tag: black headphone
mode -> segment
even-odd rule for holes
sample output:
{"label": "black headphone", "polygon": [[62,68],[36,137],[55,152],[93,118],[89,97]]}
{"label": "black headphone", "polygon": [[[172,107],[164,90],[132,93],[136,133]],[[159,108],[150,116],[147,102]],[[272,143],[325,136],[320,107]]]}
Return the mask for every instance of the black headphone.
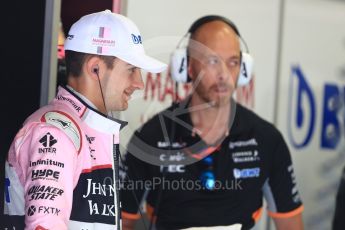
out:
{"label": "black headphone", "polygon": [[181,43],[186,37],[190,37],[193,33],[203,25],[209,22],[216,21],[221,21],[227,24],[233,29],[244,45],[246,50],[245,52],[241,51],[241,67],[237,85],[241,86],[249,83],[251,79],[252,75],[253,63],[253,59],[249,52],[247,45],[243,38],[241,36],[238,29],[232,21],[224,17],[216,15],[208,15],[203,17],[202,17],[197,20],[192,24],[187,33],[181,40],[178,45],[176,50],[172,53],[170,61],[170,67],[171,77],[177,82],[181,82],[185,83],[191,80],[188,74],[188,47],[181,47]]}
{"label": "black headphone", "polygon": [[98,77],[99,71],[99,67],[97,66],[92,69],[93,73],[97,74]]}

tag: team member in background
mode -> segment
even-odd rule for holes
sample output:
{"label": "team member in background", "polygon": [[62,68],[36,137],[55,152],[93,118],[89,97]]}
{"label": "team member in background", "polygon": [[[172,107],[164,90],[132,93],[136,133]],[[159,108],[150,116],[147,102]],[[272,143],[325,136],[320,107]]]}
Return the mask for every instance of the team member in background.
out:
{"label": "team member in background", "polygon": [[125,17],[107,10],[84,16],[71,27],[65,43],[67,70],[68,74],[67,87],[59,87],[57,95],[49,105],[43,107],[30,116],[16,136],[10,148],[6,165],[5,218],[4,223],[8,229],[48,229],[52,230],[75,229],[120,229],[118,207],[119,199],[114,186],[114,155],[118,155],[119,131],[127,123],[114,119],[108,115],[110,111],[119,111],[127,109],[129,99],[133,91],[144,88],[140,72],[141,68],[151,72],[159,72],[164,70],[166,65],[149,57],[145,53],[138,28],[132,21]]}
{"label": "team member in background", "polygon": [[[211,227],[215,229],[232,226],[233,229],[251,229],[260,217],[263,207],[263,195],[265,195],[268,205],[268,213],[274,220],[277,230],[303,230],[302,215],[303,206],[296,186],[290,154],[281,134],[274,126],[251,111],[236,103],[231,97],[237,85],[243,56],[240,47],[240,35],[235,25],[227,19],[219,16],[206,16],[196,21],[189,29],[188,58],[186,67],[193,84],[192,94],[188,98],[156,115],[135,132],[128,146],[128,152],[122,169],[127,181],[123,186],[134,185],[135,197],[129,189],[122,189],[122,213],[124,229],[132,229],[136,219],[140,218],[137,204],[145,198],[147,214],[158,229],[178,229]],[[184,71],[182,59],[178,72]],[[191,163],[191,158],[199,158],[202,160]],[[139,184],[152,185],[146,187]]]}

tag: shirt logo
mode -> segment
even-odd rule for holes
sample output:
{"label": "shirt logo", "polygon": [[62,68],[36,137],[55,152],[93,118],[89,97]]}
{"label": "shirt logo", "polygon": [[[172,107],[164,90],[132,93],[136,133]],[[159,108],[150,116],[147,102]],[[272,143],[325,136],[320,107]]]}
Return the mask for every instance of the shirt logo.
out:
{"label": "shirt logo", "polygon": [[258,144],[255,138],[254,138],[247,140],[243,140],[234,142],[230,142],[229,144],[229,148],[232,149],[241,147],[252,146],[257,146]]}
{"label": "shirt logo", "polygon": [[109,185],[106,181],[108,180],[104,180],[103,183],[99,183],[91,179],[87,179],[87,184],[86,193],[82,195],[83,199],[88,198],[87,201],[89,205],[89,215],[92,216],[98,215],[105,216],[111,216],[111,217],[115,216],[115,205],[113,204],[102,203],[102,201],[106,201],[103,198],[116,196],[115,185],[111,180]]}
{"label": "shirt logo", "polygon": [[59,95],[55,98],[57,98],[57,100],[61,100],[69,102],[77,112],[80,112],[81,108],[81,107],[76,104],[72,99],[65,97],[61,95]]}
{"label": "shirt logo", "polygon": [[69,127],[70,127],[70,123],[72,122],[67,122],[57,118],[51,118],[51,120],[55,122],[60,123],[60,125],[63,126],[61,127],[65,129]]}
{"label": "shirt logo", "polygon": [[161,172],[165,171],[171,173],[184,173],[185,171],[185,165],[179,165],[171,164],[167,166],[161,165],[160,168],[160,172]]}
{"label": "shirt logo", "polygon": [[[90,157],[94,160],[96,160],[95,153],[96,150],[94,149],[90,146],[89,147]],[[95,137],[91,137],[87,135],[86,134],[86,138],[90,145],[93,144],[94,140],[95,142]]]}
{"label": "shirt logo", "polygon": [[62,168],[64,168],[64,163],[63,163],[49,159],[40,159],[36,161],[30,161],[29,164],[30,167],[34,167],[40,165],[52,165]]}
{"label": "shirt logo", "polygon": [[257,168],[240,169],[235,168],[233,171],[233,174],[236,179],[245,178],[250,178],[259,177],[260,175],[260,168],[256,167]]}
{"label": "shirt logo", "polygon": [[32,206],[29,207],[27,213],[28,216],[33,216],[34,215],[36,211],[36,207],[32,205]]}
{"label": "shirt logo", "polygon": [[64,190],[54,187],[50,186],[40,185],[33,185],[29,190],[27,194],[30,196],[30,200],[28,201],[35,200],[50,200],[54,201],[56,197],[61,196],[64,192]]}
{"label": "shirt logo", "polygon": [[45,147],[51,147],[58,142],[57,141],[49,132],[38,141]]}
{"label": "shirt logo", "polygon": [[50,169],[44,169],[42,170],[32,170],[32,176],[31,174],[32,181],[36,180],[37,179],[49,180],[58,181],[60,173],[59,171],[54,171]]}
{"label": "shirt logo", "polygon": [[96,160],[95,153],[95,149],[93,149],[89,146],[90,157],[94,160]]}
{"label": "shirt logo", "polygon": [[49,153],[56,153],[56,148],[52,147],[53,146],[57,143],[57,139],[56,139],[48,132],[47,134],[42,137],[39,141],[39,143],[41,143],[43,147],[44,148],[39,148],[38,151],[40,153],[44,153],[42,154]]}
{"label": "shirt logo", "polygon": [[244,151],[236,152],[232,153],[232,158],[235,164],[236,163],[242,163],[249,162],[260,161],[260,157],[258,151],[256,150],[252,151]]}
{"label": "shirt logo", "polygon": [[95,137],[91,137],[87,135],[86,134],[86,138],[90,145],[91,144],[92,144],[95,139]]}
{"label": "shirt logo", "polygon": [[58,124],[64,129],[68,129],[67,128],[71,130],[74,134],[78,135],[78,133],[75,129],[74,126],[73,128],[70,121],[65,121],[61,119],[57,118],[49,118],[47,119]]}
{"label": "shirt logo", "polygon": [[39,205],[38,209],[34,206],[33,205],[29,207],[27,213],[28,216],[33,216],[36,212],[38,213],[49,214],[58,216],[61,210],[54,207],[40,206]]}

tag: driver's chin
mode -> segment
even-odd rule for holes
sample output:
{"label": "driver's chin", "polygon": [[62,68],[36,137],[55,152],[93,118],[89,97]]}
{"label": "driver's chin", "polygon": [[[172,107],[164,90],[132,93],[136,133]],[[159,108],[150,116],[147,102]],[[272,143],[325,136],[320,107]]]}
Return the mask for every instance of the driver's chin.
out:
{"label": "driver's chin", "polygon": [[127,101],[123,101],[123,102],[120,109],[119,110],[119,111],[123,111],[128,109],[128,102]]}
{"label": "driver's chin", "polygon": [[110,111],[114,112],[119,111],[123,111],[127,109],[128,105],[127,103],[123,102],[119,103],[117,103],[112,106],[111,105]]}

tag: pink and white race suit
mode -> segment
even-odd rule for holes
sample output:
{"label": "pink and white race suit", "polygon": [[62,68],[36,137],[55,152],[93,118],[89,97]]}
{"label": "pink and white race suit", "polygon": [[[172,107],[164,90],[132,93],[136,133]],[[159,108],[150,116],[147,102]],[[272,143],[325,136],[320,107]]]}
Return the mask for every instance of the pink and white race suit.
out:
{"label": "pink and white race suit", "polygon": [[117,212],[115,205],[118,198],[115,191],[113,175],[113,150],[119,151],[119,131],[127,123],[117,120],[108,118],[95,110],[70,89],[59,87],[58,94],[50,104],[38,110],[27,119],[22,128],[17,134],[10,148],[6,164],[5,195],[5,203],[4,212],[9,221],[16,219],[14,226],[25,226],[25,229],[72,229],[85,230],[100,229],[104,230],[115,229]]}

